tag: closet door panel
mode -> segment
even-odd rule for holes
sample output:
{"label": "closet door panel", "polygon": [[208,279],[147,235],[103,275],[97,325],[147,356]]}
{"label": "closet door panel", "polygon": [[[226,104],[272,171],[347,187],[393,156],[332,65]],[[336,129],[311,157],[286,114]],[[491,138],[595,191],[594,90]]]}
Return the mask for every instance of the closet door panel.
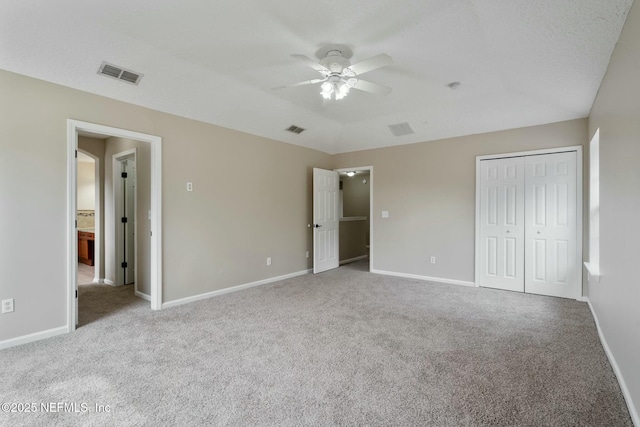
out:
{"label": "closet door panel", "polygon": [[577,262],[577,243],[576,170],[576,152],[569,152],[544,155],[530,156],[525,159],[525,292],[571,298],[576,298],[578,294],[580,278]]}
{"label": "closet door panel", "polygon": [[519,157],[500,159],[484,160],[480,162],[480,259],[479,286],[524,292],[524,159]]}

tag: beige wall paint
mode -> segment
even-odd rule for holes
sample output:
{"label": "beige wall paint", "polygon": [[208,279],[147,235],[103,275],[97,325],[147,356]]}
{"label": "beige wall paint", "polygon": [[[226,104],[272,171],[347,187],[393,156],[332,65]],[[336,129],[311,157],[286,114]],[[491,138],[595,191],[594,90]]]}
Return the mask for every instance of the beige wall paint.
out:
{"label": "beige wall paint", "polygon": [[[587,119],[571,121],[436,141],[334,155],[334,168],[346,168],[370,164],[374,169],[373,206],[373,234],[371,242],[372,269],[469,282],[474,282],[475,199],[475,156],[569,146],[583,145],[587,139]],[[389,218],[381,219],[381,211],[389,211]],[[429,256],[436,256],[436,264],[429,264]]]}
{"label": "beige wall paint", "polygon": [[96,165],[99,171],[99,181],[97,185],[100,194],[99,207],[95,213],[102,219],[98,225],[97,223],[96,231],[101,234],[99,255],[100,256],[99,269],[96,273],[96,277],[100,279],[105,279],[105,273],[104,229],[104,183],[105,163],[104,159],[105,149],[105,141],[102,139],[93,138],[84,136],[78,136],[78,148],[97,157]]}
{"label": "beige wall paint", "polygon": [[104,183],[105,193],[104,203],[105,217],[105,278],[115,283],[117,266],[121,260],[115,260],[116,223],[119,217],[114,215],[114,155],[136,148],[136,223],[137,291],[150,296],[151,292],[151,239],[150,235],[151,227],[148,213],[151,208],[151,150],[150,143],[143,142],[122,138],[110,137],[105,140],[105,156],[107,160]]}
{"label": "beige wall paint", "polygon": [[[311,265],[304,252],[312,250],[312,233],[307,226],[312,220],[311,175],[313,167],[332,169],[332,157],[327,154],[163,113],[0,70],[0,198],[2,202],[0,213],[0,298],[14,298],[16,310],[13,314],[0,316],[0,341],[65,326],[67,294],[66,226],[67,212],[67,118],[75,119],[160,136],[163,140],[163,302],[308,269]],[[37,259],[38,268],[33,270],[33,245],[48,256]],[[194,182],[194,192],[185,192],[186,181]],[[265,259],[272,256],[273,266],[266,267]],[[32,274],[27,281],[23,275],[26,270]]]}
{"label": "beige wall paint", "polygon": [[78,162],[77,177],[78,177],[77,188],[77,210],[95,210],[95,162]]}
{"label": "beige wall paint", "polygon": [[638,268],[640,232],[640,88],[638,73],[640,66],[640,6],[636,1],[631,9],[591,112],[589,123],[589,136],[600,130],[600,282],[590,281],[587,286],[587,293],[600,324],[604,336],[621,372],[631,397],[636,423],[640,422],[640,370],[638,364],[640,360],[640,272]]}

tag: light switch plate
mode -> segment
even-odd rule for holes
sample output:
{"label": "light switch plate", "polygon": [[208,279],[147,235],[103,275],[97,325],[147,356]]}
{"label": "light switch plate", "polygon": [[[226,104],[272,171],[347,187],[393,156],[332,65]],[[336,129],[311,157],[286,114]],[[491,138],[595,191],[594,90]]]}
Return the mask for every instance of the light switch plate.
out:
{"label": "light switch plate", "polygon": [[14,311],[14,299],[4,299],[6,300],[2,300],[1,305],[2,303],[2,313],[9,313]]}
{"label": "light switch plate", "polygon": [[389,218],[389,211],[382,211],[382,218]]}
{"label": "light switch plate", "polygon": [[191,182],[187,182],[187,191],[193,191],[193,183]]}

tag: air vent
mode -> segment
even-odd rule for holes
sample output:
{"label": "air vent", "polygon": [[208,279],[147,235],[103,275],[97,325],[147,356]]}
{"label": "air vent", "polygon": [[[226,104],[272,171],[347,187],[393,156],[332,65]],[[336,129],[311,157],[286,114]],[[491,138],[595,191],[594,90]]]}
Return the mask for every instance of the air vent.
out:
{"label": "air vent", "polygon": [[103,61],[98,70],[98,74],[117,79],[131,84],[138,85],[143,75],[139,73],[119,67],[115,65],[104,62]]}
{"label": "air vent", "polygon": [[406,135],[413,134],[415,133],[407,122],[403,122],[405,123],[401,123],[392,125],[388,125],[389,129],[390,129],[394,136],[402,136]]}
{"label": "air vent", "polygon": [[286,129],[287,131],[297,134],[299,134],[306,130],[305,129],[294,125],[291,125],[290,127]]}

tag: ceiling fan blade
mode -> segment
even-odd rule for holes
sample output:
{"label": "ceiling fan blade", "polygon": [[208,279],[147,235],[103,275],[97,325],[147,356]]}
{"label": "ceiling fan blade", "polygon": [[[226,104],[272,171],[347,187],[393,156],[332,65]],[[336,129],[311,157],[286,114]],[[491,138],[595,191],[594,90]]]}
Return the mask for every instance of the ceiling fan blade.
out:
{"label": "ceiling fan blade", "polygon": [[316,62],[315,62],[306,56],[301,54],[292,54],[291,57],[303,62],[308,66],[324,75],[327,75],[331,73],[328,69]]}
{"label": "ceiling fan blade", "polygon": [[349,68],[355,72],[357,76],[358,75],[392,64],[393,62],[392,58],[386,54],[380,54],[373,57],[364,60],[350,66]]}
{"label": "ceiling fan blade", "polygon": [[392,88],[371,82],[358,79],[357,83],[352,87],[355,89],[380,95],[387,95],[392,92]]}
{"label": "ceiling fan blade", "polygon": [[285,88],[300,86],[319,83],[327,80],[326,78],[322,78],[320,79],[314,79],[300,82],[288,85],[280,86],[272,88],[272,90],[277,90]]}

